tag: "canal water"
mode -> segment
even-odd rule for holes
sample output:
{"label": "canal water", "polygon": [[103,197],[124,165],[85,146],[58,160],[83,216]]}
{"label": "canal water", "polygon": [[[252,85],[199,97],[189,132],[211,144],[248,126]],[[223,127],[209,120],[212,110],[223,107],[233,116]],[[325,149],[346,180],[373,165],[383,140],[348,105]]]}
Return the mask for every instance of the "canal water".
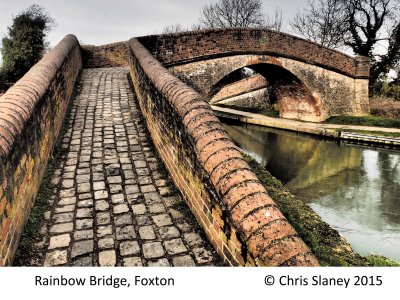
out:
{"label": "canal water", "polygon": [[253,125],[233,125],[223,124],[231,137],[244,151],[255,159],[267,169],[271,174],[279,179],[297,196],[302,199],[328,223],[345,237],[355,251],[363,255],[374,254],[382,255],[400,262],[400,151],[381,149],[371,147],[367,148],[353,145],[345,145],[333,140],[324,140],[318,137]]}

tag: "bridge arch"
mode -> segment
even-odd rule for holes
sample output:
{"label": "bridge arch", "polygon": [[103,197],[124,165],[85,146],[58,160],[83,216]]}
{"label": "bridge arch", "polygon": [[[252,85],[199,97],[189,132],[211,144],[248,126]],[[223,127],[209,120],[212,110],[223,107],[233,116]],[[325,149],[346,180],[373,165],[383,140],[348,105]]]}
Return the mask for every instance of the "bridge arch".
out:
{"label": "bridge arch", "polygon": [[[276,59],[265,61],[267,60],[247,60],[244,65],[240,67],[235,66],[236,69],[223,77],[224,72],[218,76],[213,76],[213,82],[208,91],[207,98],[213,104],[213,97],[226,86],[227,78],[245,67],[252,69],[255,73],[260,75],[265,78],[267,86],[262,88],[265,92],[258,95],[264,103],[274,104],[282,117],[296,119],[300,118],[305,119],[314,120],[321,117],[321,102],[318,95],[313,94],[308,87],[306,82],[287,69]],[[249,92],[245,90],[238,90],[237,94]],[[248,89],[249,87],[244,86],[244,89]]]}

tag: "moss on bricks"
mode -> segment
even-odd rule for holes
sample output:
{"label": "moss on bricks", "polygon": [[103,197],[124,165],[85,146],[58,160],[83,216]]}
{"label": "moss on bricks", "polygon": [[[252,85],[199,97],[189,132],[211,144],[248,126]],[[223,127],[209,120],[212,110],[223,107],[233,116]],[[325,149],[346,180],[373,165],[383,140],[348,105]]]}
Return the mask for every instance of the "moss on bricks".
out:
{"label": "moss on bricks", "polygon": [[62,155],[62,146],[61,148],[62,139],[68,128],[68,122],[72,109],[73,103],[72,99],[76,97],[78,91],[81,74],[79,74],[76,79],[74,89],[68,104],[60,132],[53,147],[53,151],[48,161],[40,187],[33,206],[30,212],[30,214],[21,236],[19,244],[14,258],[13,265],[18,266],[25,266],[32,256],[33,249],[33,245],[37,240],[38,233],[42,225],[45,211],[48,206],[48,200],[52,193],[53,188],[51,182],[55,169],[59,160]]}

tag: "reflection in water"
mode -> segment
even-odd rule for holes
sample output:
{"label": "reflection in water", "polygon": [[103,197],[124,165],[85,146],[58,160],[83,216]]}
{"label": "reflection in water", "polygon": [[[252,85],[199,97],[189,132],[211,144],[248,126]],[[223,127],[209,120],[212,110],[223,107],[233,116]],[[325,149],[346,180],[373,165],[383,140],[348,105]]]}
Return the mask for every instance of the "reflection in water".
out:
{"label": "reflection in water", "polygon": [[351,244],[354,250],[362,254],[379,254],[400,261],[400,153],[386,150],[357,148],[357,146],[339,146],[337,142],[323,140],[316,137],[251,125],[236,126],[232,125],[225,125],[227,132],[242,148],[246,152],[258,161],[273,175],[285,183],[293,193],[304,200],[327,222],[341,233]]}

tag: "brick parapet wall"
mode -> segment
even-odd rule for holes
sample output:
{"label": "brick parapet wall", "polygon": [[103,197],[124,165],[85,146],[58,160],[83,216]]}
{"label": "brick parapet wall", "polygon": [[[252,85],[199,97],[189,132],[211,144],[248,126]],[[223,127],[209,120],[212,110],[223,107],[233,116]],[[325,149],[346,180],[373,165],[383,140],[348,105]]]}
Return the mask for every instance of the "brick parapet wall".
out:
{"label": "brick parapet wall", "polygon": [[369,62],[368,58],[354,58],[345,54],[322,46],[307,40],[291,35],[266,29],[232,28],[226,29],[215,29],[160,35],[156,35],[140,37],[139,40],[158,60],[166,66],[170,66],[192,62],[207,59],[231,55],[246,54],[264,54],[273,56],[284,57],[304,62],[315,65],[355,78],[369,78]]}
{"label": "brick parapet wall", "polygon": [[128,67],[128,42],[124,41],[100,46],[82,46],[83,66],[85,68],[93,68],[116,67]]}
{"label": "brick parapet wall", "polygon": [[80,47],[77,38],[72,35],[68,35],[52,50],[47,54],[0,98],[0,266],[11,264],[23,229],[35,200],[48,160],[61,127],[70,96],[71,96],[76,78],[82,66]]}
{"label": "brick parapet wall", "polygon": [[174,181],[188,203],[191,209],[217,251],[225,261],[233,265],[261,265],[277,266],[281,265],[314,266],[319,264],[307,247],[279,210],[244,160],[239,150],[231,140],[209,106],[198,93],[175,77],[157,61],[145,47],[136,39],[130,39],[129,44],[130,72],[135,90],[153,140],[158,151]]}

